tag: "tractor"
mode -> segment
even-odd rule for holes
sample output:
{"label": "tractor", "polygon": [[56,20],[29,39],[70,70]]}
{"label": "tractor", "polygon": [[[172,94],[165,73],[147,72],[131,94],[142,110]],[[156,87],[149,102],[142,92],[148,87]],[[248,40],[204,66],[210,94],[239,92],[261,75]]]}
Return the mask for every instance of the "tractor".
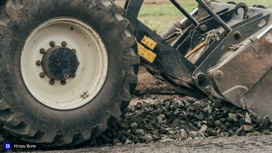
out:
{"label": "tractor", "polygon": [[260,5],[255,5],[251,7],[244,3],[221,3],[203,0],[195,0],[199,7],[189,14],[177,0],[169,0],[186,18],[173,24],[167,31],[160,35],[139,20],[138,15],[144,0],[126,0],[124,8],[122,8],[110,0],[1,0],[0,5],[0,120],[6,130],[25,141],[49,147],[66,146],[73,146],[98,136],[117,121],[129,104],[137,84],[137,74],[141,63],[153,76],[168,83],[177,89],[180,93],[197,98],[220,99],[231,103],[250,112],[260,118],[272,115],[272,69],[272,36],[270,32],[272,28],[272,10]]}

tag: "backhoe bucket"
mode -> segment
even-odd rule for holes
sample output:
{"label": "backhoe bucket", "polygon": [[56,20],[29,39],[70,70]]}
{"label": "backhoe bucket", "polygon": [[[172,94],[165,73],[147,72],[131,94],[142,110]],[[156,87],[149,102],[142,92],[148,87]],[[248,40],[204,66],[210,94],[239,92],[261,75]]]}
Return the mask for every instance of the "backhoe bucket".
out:
{"label": "backhoe bucket", "polygon": [[272,35],[269,34],[252,44],[248,46],[237,51],[237,55],[234,55],[219,65],[211,71],[213,75],[212,76],[216,87],[223,97],[228,101],[240,107],[246,108],[259,117],[264,117],[268,116],[272,117],[272,93],[271,95],[272,87]]}
{"label": "backhoe bucket", "polygon": [[271,93],[272,89],[272,69],[270,68],[268,72],[262,77],[256,85],[245,94],[244,99],[246,106],[249,110],[256,113],[257,115],[258,116],[265,117],[268,115],[270,118],[271,120],[272,114],[272,97]]}

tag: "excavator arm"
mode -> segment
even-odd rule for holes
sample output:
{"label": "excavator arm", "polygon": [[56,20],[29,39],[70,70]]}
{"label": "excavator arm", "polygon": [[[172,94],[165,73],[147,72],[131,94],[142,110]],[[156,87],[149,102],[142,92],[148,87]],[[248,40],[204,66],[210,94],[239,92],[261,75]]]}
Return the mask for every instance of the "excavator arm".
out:
{"label": "excavator arm", "polygon": [[250,110],[251,112],[259,117],[272,116],[272,98],[271,94],[272,86],[272,35],[269,34],[272,28],[272,10],[256,5],[253,7],[249,7],[244,3],[233,4],[233,3],[227,4],[197,0],[198,8],[190,14],[175,0],[170,0],[173,4],[187,19],[178,22],[172,27],[160,36],[137,19],[138,14],[144,0],[127,0],[125,6],[127,19],[130,21],[135,36],[138,42],[138,53],[140,57],[142,65],[146,67],[148,71],[156,77],[169,83],[184,94],[199,98],[206,97],[216,97],[231,103],[239,107]]}

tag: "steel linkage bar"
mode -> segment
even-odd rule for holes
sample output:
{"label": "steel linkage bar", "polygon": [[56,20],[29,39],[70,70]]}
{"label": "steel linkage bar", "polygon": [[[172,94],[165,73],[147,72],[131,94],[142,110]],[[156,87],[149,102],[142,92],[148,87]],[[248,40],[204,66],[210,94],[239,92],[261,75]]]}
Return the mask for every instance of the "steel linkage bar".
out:
{"label": "steel linkage bar", "polygon": [[182,12],[183,15],[193,23],[191,24],[195,24],[193,25],[197,26],[199,25],[199,22],[192,17],[176,0],[169,0],[173,3],[174,7],[175,5],[177,9]]}
{"label": "steel linkage bar", "polygon": [[227,33],[229,33],[233,30],[217,15],[203,0],[196,0],[200,6],[212,16],[216,22],[217,22],[224,28]]}

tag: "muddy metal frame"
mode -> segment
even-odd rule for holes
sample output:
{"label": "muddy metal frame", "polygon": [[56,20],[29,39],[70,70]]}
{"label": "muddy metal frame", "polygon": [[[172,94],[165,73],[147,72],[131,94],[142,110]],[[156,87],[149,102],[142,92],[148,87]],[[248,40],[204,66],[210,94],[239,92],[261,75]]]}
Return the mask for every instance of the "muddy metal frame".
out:
{"label": "muddy metal frame", "polygon": [[[125,6],[126,12],[126,17],[130,22],[138,43],[138,47],[140,57],[142,64],[152,72],[157,74],[163,78],[172,78],[167,81],[175,79],[179,81],[179,88],[182,92],[191,96],[198,97],[201,95],[206,96],[211,94],[211,89],[210,85],[213,84],[213,80],[209,71],[212,67],[216,66],[223,56],[230,50],[230,46],[242,43],[242,41],[244,46],[260,39],[261,37],[272,29],[271,22],[271,10],[256,7],[250,9],[251,16],[248,18],[249,9],[246,4],[240,3],[236,5],[230,4],[223,4],[211,2],[207,3],[202,0],[195,0],[199,5],[198,10],[190,14],[180,5],[174,0],[170,0],[187,18],[180,26],[188,25],[188,27],[183,29],[183,33],[179,38],[172,46],[165,42],[165,38],[174,30],[170,28],[168,32],[164,33],[164,39],[137,19],[139,12],[144,0],[126,0]],[[221,29],[216,38],[209,42],[208,46],[200,57],[193,63],[184,57],[190,50],[196,47],[202,40],[198,38],[205,34],[209,31],[214,29]],[[217,92],[217,96],[222,98],[221,92]],[[238,17],[243,19],[239,21],[233,19]],[[242,8],[243,13],[238,9]],[[240,68],[238,64],[236,68]],[[264,24],[260,26],[263,21]],[[253,35],[257,33],[259,35]],[[169,82],[173,84],[175,82]],[[245,40],[250,40],[249,42]]]}

